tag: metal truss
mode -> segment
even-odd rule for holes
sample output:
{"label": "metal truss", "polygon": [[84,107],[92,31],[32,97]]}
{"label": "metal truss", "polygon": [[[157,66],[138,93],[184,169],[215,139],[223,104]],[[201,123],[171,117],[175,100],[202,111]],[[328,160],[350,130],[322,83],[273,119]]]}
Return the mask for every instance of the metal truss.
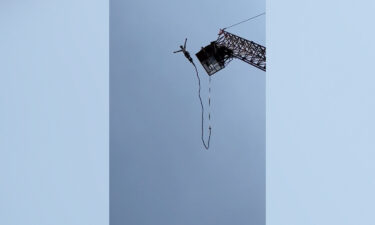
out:
{"label": "metal truss", "polygon": [[[266,71],[266,47],[263,46],[230,33],[223,30],[221,30],[218,38],[216,41],[216,46],[224,46],[232,51],[232,57],[239,59],[264,71]],[[230,61],[229,59],[224,61]]]}

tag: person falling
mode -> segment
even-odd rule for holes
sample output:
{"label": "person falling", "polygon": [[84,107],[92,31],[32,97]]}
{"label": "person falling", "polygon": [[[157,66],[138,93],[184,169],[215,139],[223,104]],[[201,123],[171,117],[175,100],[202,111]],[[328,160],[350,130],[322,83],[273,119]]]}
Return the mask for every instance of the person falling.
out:
{"label": "person falling", "polygon": [[193,64],[194,64],[193,60],[190,55],[190,53],[186,50],[186,46],[187,38],[185,40],[184,46],[180,45],[181,50],[174,51],[174,53],[183,52],[183,53],[188,60]]}

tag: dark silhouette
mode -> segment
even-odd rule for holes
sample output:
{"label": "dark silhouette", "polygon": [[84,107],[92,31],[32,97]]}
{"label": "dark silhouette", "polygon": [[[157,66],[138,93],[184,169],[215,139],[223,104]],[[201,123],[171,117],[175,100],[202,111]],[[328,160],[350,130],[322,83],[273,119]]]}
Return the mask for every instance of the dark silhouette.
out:
{"label": "dark silhouette", "polygon": [[190,53],[186,50],[186,46],[187,38],[185,40],[184,46],[180,45],[181,50],[174,51],[174,53],[183,52],[183,53],[188,60],[193,64],[194,64],[193,61],[192,57],[191,59]]}

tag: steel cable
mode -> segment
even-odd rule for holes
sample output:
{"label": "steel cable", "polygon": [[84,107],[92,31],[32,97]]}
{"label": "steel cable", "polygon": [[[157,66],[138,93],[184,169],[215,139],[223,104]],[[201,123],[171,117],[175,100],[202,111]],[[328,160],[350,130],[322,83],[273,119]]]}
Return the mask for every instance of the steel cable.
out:
{"label": "steel cable", "polygon": [[265,12],[262,13],[257,15],[250,18],[237,23],[227,27],[223,28],[223,30],[236,26],[240,24],[256,18],[260,16],[265,15]]}

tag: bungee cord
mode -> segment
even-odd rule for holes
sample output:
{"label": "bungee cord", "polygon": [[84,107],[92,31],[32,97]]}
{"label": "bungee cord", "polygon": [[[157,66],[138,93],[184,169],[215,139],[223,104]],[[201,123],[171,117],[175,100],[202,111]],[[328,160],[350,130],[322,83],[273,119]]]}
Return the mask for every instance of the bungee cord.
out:
{"label": "bungee cord", "polygon": [[[190,55],[190,54],[186,49],[186,45],[187,39],[186,37],[183,47],[181,44],[180,46],[180,50],[174,51],[174,53],[177,53],[182,52],[184,55],[194,67],[196,72],[196,77],[197,75],[199,89],[198,90],[198,96],[200,101],[201,107],[201,139],[204,146],[206,150],[208,150],[210,145],[211,135],[211,127],[209,123],[209,134],[207,144],[206,143],[204,139],[204,109],[203,102],[201,96],[201,83],[199,75],[198,70],[193,60]],[[210,96],[211,88],[209,85],[209,97],[208,102],[209,100],[209,107],[210,105]],[[210,113],[211,113],[209,109],[209,116],[208,114],[209,122],[211,117]],[[210,84],[211,82],[211,76],[209,82]]]}
{"label": "bungee cord", "polygon": [[[198,71],[196,65],[195,66],[194,62],[191,62],[195,69],[197,78],[198,80],[198,96],[200,101],[201,109],[201,139],[204,146],[206,150],[208,150],[210,145],[211,135],[211,125],[209,125],[209,133],[207,143],[207,145],[204,139],[204,109],[203,102],[201,96],[201,83]],[[209,107],[210,105],[210,95],[209,97]],[[209,111],[209,121],[211,116]],[[211,88],[210,87],[209,90],[209,94],[211,90]],[[211,78],[210,76],[210,80],[211,82]]]}

